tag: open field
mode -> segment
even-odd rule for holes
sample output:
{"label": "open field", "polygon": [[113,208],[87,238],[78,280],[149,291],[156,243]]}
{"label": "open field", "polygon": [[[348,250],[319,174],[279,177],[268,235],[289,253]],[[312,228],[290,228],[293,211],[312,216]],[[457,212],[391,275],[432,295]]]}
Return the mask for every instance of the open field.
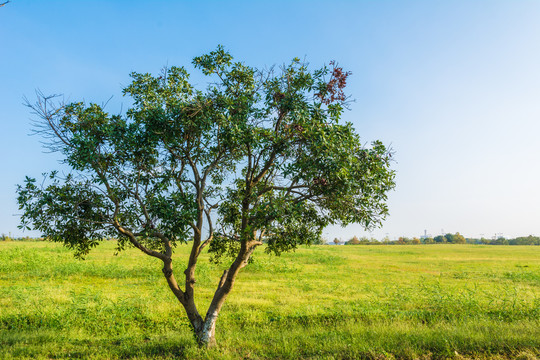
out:
{"label": "open field", "polygon": [[[446,358],[467,359],[540,359],[540,247],[526,246],[437,245],[431,246],[314,246],[277,257],[257,252],[254,263],[244,269],[224,307],[217,324],[218,349],[200,350],[191,335],[183,310],[166,285],[158,261],[132,249],[113,257],[113,242],[102,244],[83,261],[76,260],[69,251],[59,245],[43,242],[0,242],[0,359],[19,358],[102,358],[159,359],[163,358],[208,359],[267,358],[290,359],[304,358],[317,359],[442,359]],[[205,256],[200,263],[198,280],[200,311],[207,305],[223,267],[210,264]],[[187,253],[187,246],[179,246],[177,253]]]}

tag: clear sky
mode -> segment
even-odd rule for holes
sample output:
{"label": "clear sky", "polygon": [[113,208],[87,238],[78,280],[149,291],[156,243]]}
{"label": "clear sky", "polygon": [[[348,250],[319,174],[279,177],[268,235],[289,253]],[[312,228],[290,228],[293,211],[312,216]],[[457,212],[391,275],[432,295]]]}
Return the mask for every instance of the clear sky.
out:
{"label": "clear sky", "polygon": [[[69,99],[103,103],[113,96],[106,109],[116,114],[130,102],[121,96],[121,89],[128,84],[130,71],[157,73],[164,65],[189,65],[192,57],[208,52],[221,43],[238,59],[254,66],[281,64],[295,57],[306,58],[315,68],[334,59],[353,73],[349,81],[348,93],[356,100],[344,119],[353,123],[365,142],[380,139],[394,149],[397,188],[389,196],[390,216],[383,227],[371,233],[376,237],[420,236],[425,230],[432,235],[456,231],[474,237],[501,234],[508,237],[540,233],[540,1],[358,1],[136,1],[61,1],[13,0],[0,9],[0,232],[16,236],[37,234],[19,231],[15,187],[28,175],[36,177],[59,166],[57,155],[44,153],[37,136],[28,136],[31,130],[31,114],[23,105],[23,96],[33,99],[36,88],[47,94],[62,93]],[[327,239],[367,235],[359,226],[326,229]]]}

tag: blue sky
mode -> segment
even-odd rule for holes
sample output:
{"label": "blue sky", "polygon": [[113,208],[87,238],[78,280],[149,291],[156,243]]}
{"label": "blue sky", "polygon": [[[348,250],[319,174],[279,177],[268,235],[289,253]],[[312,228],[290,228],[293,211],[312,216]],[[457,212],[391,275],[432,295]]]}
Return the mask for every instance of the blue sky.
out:
{"label": "blue sky", "polygon": [[353,123],[365,142],[380,139],[394,148],[397,188],[389,196],[390,216],[382,227],[371,234],[363,232],[360,226],[327,228],[325,236],[330,239],[365,235],[379,237],[417,236],[424,233],[460,232],[466,236],[492,236],[497,233],[508,237],[533,234],[540,235],[540,140],[540,1],[257,1],[61,1],[13,0],[0,10],[0,233],[18,235],[36,235],[19,231],[15,187],[27,175],[38,177],[42,173],[59,167],[57,155],[44,153],[37,136],[28,136],[31,130],[31,114],[23,105],[23,96],[33,99],[35,90],[64,94],[67,99],[103,103],[113,96],[106,109],[114,113],[126,108],[130,100],[121,96],[121,89],[128,84],[130,71],[157,73],[164,65],[189,65],[192,58],[223,44],[235,58],[253,66],[267,66],[287,62],[294,57],[306,58],[315,68],[334,59],[353,73],[347,92],[356,100],[343,119]]}

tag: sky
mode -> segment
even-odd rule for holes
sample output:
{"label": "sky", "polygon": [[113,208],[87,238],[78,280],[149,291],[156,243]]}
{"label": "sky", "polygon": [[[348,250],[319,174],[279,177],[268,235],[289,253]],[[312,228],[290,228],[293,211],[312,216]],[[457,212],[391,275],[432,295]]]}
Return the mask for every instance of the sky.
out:
{"label": "sky", "polygon": [[360,225],[326,228],[325,238],[347,240],[353,236],[396,237],[459,232],[467,237],[519,236],[540,235],[540,1],[404,1],[203,1],[61,1],[13,0],[0,9],[0,233],[16,236],[36,236],[40,234],[17,229],[19,220],[15,189],[27,175],[34,177],[60,167],[58,154],[45,153],[38,136],[30,136],[33,118],[23,99],[34,100],[37,88],[46,94],[63,94],[67,100],[105,103],[111,97],[106,109],[114,114],[125,110],[130,100],[121,96],[121,89],[129,84],[131,71],[158,73],[163,66],[182,65],[191,71],[191,59],[214,49],[220,43],[238,60],[257,67],[283,64],[295,57],[304,58],[315,68],[334,60],[351,72],[347,92],[355,100],[342,119],[352,123],[366,144],[378,139],[391,147],[395,153],[396,188],[388,196],[390,214],[382,227],[371,232],[364,231]]}

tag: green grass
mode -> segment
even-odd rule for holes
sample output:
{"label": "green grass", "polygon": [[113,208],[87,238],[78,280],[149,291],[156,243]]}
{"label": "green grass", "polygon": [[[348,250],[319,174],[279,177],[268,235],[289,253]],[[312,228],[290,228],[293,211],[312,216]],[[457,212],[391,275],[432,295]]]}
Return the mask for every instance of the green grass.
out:
{"label": "green grass", "polygon": [[[69,251],[59,245],[43,242],[0,242],[0,359],[22,358],[52,359],[61,358],[108,359],[299,359],[536,359],[540,357],[540,247],[526,246],[439,245],[433,246],[313,246],[277,257],[257,252],[254,263],[243,269],[218,319],[216,338],[219,345],[217,349],[202,350],[197,347],[182,309],[166,285],[159,262],[132,249],[113,257],[114,243],[106,242],[90,254],[85,261],[76,260]],[[197,294],[200,313],[204,313],[223,267],[210,264],[205,255],[198,268]],[[179,275],[189,247],[181,246],[177,250],[176,270]]]}

